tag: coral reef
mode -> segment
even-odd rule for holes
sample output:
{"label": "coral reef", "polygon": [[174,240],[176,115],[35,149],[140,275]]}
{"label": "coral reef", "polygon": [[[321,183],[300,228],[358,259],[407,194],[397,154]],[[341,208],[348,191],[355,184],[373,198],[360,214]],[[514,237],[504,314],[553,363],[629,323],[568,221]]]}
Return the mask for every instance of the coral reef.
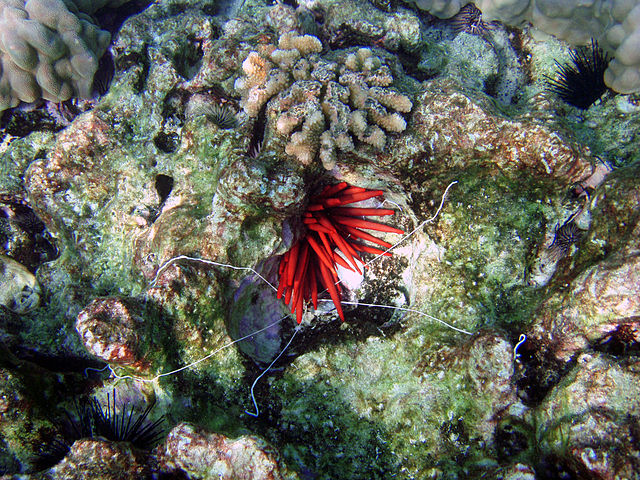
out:
{"label": "coral reef", "polygon": [[[141,14],[127,19],[111,50],[118,68],[109,92],[61,131],[7,133],[0,144],[0,217],[8,247],[26,231],[54,238],[59,255],[26,262],[25,248],[5,252],[32,271],[41,287],[39,308],[18,314],[0,305],[0,475],[33,480],[45,478],[316,478],[318,480],[397,478],[637,478],[638,352],[640,352],[638,143],[640,112],[636,95],[608,96],[581,112],[543,93],[543,76],[569,51],[559,40],[497,26],[480,35],[455,34],[450,25],[404,7],[405,2],[376,2],[393,12],[382,11],[366,0],[298,0],[298,7],[247,0],[245,9],[229,21],[214,14],[221,1],[157,0]],[[318,302],[316,321],[298,324],[277,295],[278,261],[306,232],[308,193],[342,182],[386,194],[362,207],[396,211],[393,223],[408,233],[389,255],[373,258],[361,275],[336,266],[344,287],[340,298],[346,321],[340,322],[330,295]],[[291,138],[280,134],[276,124],[306,102],[293,97],[315,82],[322,84],[308,136],[331,132],[323,104],[326,95],[348,87],[350,97],[341,105],[355,111],[349,86],[339,78],[365,78],[365,63],[379,60],[393,75],[393,87],[379,87],[411,95],[411,112],[385,107],[408,126],[401,132],[389,132],[366,111],[368,125],[385,133],[385,147],[379,151],[346,130],[355,150],[339,156],[336,167],[327,173],[319,163],[304,167],[285,156]],[[102,406],[114,386],[126,405],[156,401],[151,421],[163,414],[174,430],[150,452],[97,438],[76,441],[68,453],[41,459],[64,436],[64,412],[73,412],[73,399],[83,395],[98,397]],[[212,105],[240,111],[233,87],[248,56],[288,75],[285,87],[259,105],[257,116],[241,121],[232,130],[218,127]],[[311,18],[324,48],[297,59],[318,61],[302,72],[327,72],[335,84],[312,78],[299,80],[279,67],[271,52],[285,64],[291,49],[278,49],[273,32],[313,33],[304,22]],[[532,283],[539,258],[553,260],[554,271]],[[526,73],[514,86],[495,88],[511,72]],[[33,225],[17,206],[27,206],[45,226]],[[254,159],[246,154],[255,137],[264,147]],[[445,62],[433,69],[425,66],[430,58]],[[290,134],[302,133],[307,116]],[[252,413],[255,401],[260,408],[258,419]]]}
{"label": "coral reef", "polygon": [[65,101],[73,97],[90,97],[93,92],[93,80],[98,67],[98,61],[106,51],[111,38],[110,34],[94,24],[90,17],[73,8],[74,4],[66,4],[61,0],[26,0],[22,6],[19,2],[0,2],[0,30],[2,73],[0,80],[0,111],[16,106],[21,102],[34,102],[40,98],[57,102]]}
{"label": "coral reef", "polygon": [[[605,50],[614,56],[605,73],[605,84],[618,93],[631,93],[640,91],[640,19],[640,4],[623,0],[608,1],[598,0],[586,4],[576,0],[560,3],[554,0],[477,0],[473,2],[482,12],[483,17],[490,20],[495,19],[516,26],[525,21],[529,21],[537,28],[576,46],[584,45],[593,37],[602,45]],[[419,7],[440,18],[450,18],[460,11],[467,1],[453,0],[444,2],[431,0],[414,0]]]}
{"label": "coral reef", "polygon": [[266,47],[266,53],[251,52],[243,63],[244,76],[236,80],[236,88],[242,95],[243,108],[249,116],[256,116],[265,103],[273,98],[269,108],[269,116],[275,119],[275,131],[288,140],[285,149],[286,153],[293,156],[302,164],[309,165],[318,155],[326,170],[334,169],[338,152],[354,151],[354,138],[379,150],[385,148],[386,132],[397,133],[405,130],[406,122],[401,114],[410,112],[413,105],[409,98],[392,87],[394,79],[391,70],[371,49],[363,48],[326,58],[318,55],[322,48],[320,41],[311,35],[301,36],[288,33],[280,36],[277,49],[273,45]]}

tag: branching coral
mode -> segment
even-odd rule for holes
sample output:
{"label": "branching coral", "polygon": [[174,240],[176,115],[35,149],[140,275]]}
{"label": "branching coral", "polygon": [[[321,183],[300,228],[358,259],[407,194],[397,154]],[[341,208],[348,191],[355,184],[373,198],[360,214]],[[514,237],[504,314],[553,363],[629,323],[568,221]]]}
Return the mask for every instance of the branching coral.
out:
{"label": "branching coral", "polygon": [[[59,103],[73,97],[91,97],[94,74],[98,69],[98,61],[105,52],[110,42],[110,34],[94,24],[91,18],[78,9],[74,2],[60,0],[0,0],[0,110],[17,106],[21,102],[33,102],[41,98]],[[102,5],[109,3],[104,0],[96,3]]]}
{"label": "branching coral", "polygon": [[262,54],[252,51],[243,63],[244,76],[236,80],[236,88],[242,95],[242,105],[247,115],[255,117],[266,102],[273,99],[269,106],[272,119],[276,117],[275,130],[279,135],[290,138],[284,150],[303,164],[308,165],[318,156],[327,170],[335,167],[337,151],[351,151],[355,148],[354,139],[382,150],[386,142],[386,132],[403,132],[407,125],[401,113],[408,113],[413,107],[410,98],[391,87],[394,80],[391,70],[371,49],[363,48],[349,52],[339,52],[330,58],[321,56],[322,45],[316,37],[287,33],[280,37],[277,48],[271,46]]}

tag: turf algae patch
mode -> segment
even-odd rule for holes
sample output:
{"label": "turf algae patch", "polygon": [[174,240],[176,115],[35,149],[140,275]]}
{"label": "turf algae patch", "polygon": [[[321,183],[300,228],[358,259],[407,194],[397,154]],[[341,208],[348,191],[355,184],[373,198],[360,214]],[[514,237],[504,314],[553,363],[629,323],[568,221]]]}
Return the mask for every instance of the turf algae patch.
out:
{"label": "turf algae patch", "polygon": [[[264,433],[272,442],[284,445],[283,452],[290,465],[299,465],[302,471],[310,471],[322,478],[384,478],[395,472],[407,478],[419,473],[441,471],[439,465],[457,459],[467,460],[480,452],[479,446],[492,435],[492,418],[501,410],[515,401],[515,390],[509,385],[513,369],[510,343],[497,335],[486,335],[456,345],[442,346],[413,329],[387,338],[374,336],[363,342],[346,341],[324,346],[300,356],[281,378],[272,381],[270,399],[266,414],[281,426],[278,430],[267,428]],[[451,436],[453,425],[460,435],[454,441]]]}

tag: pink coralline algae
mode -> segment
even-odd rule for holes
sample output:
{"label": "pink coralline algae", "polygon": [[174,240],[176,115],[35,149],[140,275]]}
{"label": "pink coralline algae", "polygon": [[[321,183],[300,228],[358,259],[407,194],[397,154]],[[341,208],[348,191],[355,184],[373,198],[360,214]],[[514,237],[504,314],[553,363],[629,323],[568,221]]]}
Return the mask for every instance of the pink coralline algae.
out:
{"label": "pink coralline algae", "polygon": [[274,450],[262,439],[252,436],[245,436],[235,439],[231,439],[216,433],[210,433],[201,429],[182,422],[170,432],[163,446],[159,459],[162,468],[173,472],[176,468],[188,472],[191,478],[216,478],[222,480],[280,480],[284,478],[290,478]]}
{"label": "pink coralline algae", "polygon": [[139,362],[138,353],[139,340],[137,330],[138,324],[142,321],[133,314],[129,305],[121,299],[116,297],[95,299],[79,313],[76,322],[76,329],[88,351],[99,358],[109,363],[121,365],[132,365]]}

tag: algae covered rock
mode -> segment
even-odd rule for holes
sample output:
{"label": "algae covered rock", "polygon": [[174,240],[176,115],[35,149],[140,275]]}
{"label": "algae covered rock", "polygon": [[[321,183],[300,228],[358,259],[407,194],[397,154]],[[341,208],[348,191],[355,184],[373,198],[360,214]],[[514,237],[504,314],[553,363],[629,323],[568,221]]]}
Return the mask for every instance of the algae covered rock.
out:
{"label": "algae covered rock", "polygon": [[11,258],[4,255],[0,255],[0,305],[1,305],[16,313],[25,313],[38,307],[40,300],[41,289],[34,275],[30,272],[22,265]]}
{"label": "algae covered rock", "polygon": [[[634,357],[637,350],[637,171],[621,169],[596,182],[592,175],[596,159],[560,122],[554,122],[536,105],[501,106],[476,82],[410,79],[382,46],[391,46],[402,21],[422,30],[418,16],[400,8],[398,16],[376,11],[390,23],[365,37],[369,43],[380,31],[389,38],[374,47],[344,45],[372,26],[368,18],[356,18],[336,0],[300,1],[300,9],[248,1],[250,13],[224,22],[199,2],[183,10],[161,0],[127,21],[113,49],[118,72],[110,92],[60,133],[24,139],[7,145],[7,159],[13,159],[11,191],[22,190],[59,245],[60,257],[38,266],[36,275],[43,290],[39,309],[2,318],[0,354],[4,383],[12,423],[1,425],[0,460],[10,474],[29,464],[43,437],[54,437],[59,428],[20,408],[40,384],[19,377],[20,356],[30,355],[48,369],[59,368],[50,378],[74,378],[77,393],[95,390],[95,382],[157,399],[157,410],[176,426],[152,455],[139,454],[128,447],[93,439],[78,443],[56,469],[72,478],[74,467],[105,478],[130,475],[239,477],[344,479],[401,478],[530,478],[559,465],[575,477],[586,468],[605,476],[617,472],[632,478],[636,472],[617,452],[632,450],[638,408]],[[395,210],[388,224],[408,233],[400,239],[379,235],[393,246],[393,257],[365,256],[361,275],[341,279],[345,322],[337,321],[329,296],[320,292],[318,309],[307,308],[299,328],[276,295],[279,256],[305,233],[304,212],[323,188],[343,181],[358,188],[385,190],[384,199],[361,207]],[[320,115],[333,136],[355,144],[334,157],[331,171],[286,153],[297,132],[320,142],[307,153],[321,155]],[[546,282],[531,282],[537,257],[566,219],[580,220],[581,241],[571,244]],[[326,18],[329,26],[317,25],[324,47],[296,32],[277,45],[267,23],[283,34],[289,26],[303,30],[302,15]],[[385,148],[376,149],[357,138],[357,110],[366,111],[366,126],[385,130]],[[261,96],[287,63],[300,64],[299,80],[291,73],[283,89],[266,99]],[[233,128],[202,114],[217,105],[238,119]],[[49,428],[23,448],[24,431],[32,418]],[[478,38],[458,39],[459,50],[476,45],[464,61],[472,64],[475,51],[490,52]],[[97,374],[88,356],[95,355],[111,366]],[[75,401],[75,394],[51,401],[59,410]],[[399,44],[418,48],[422,39],[400,36]],[[492,74],[474,63],[484,80]],[[267,127],[260,133],[263,108]],[[234,96],[234,83],[244,98]]]}

